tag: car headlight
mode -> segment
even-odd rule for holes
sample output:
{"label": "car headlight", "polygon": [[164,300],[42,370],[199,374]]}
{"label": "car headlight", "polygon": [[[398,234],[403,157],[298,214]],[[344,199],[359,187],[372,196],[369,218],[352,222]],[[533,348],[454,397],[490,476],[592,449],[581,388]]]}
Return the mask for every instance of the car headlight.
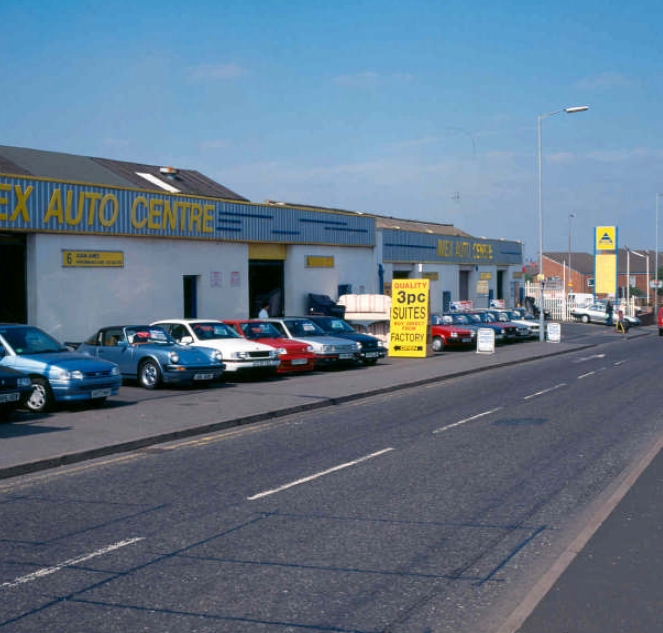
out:
{"label": "car headlight", "polygon": [[322,349],[322,353],[329,354],[329,353],[333,353],[335,350],[334,346],[332,345],[323,345],[321,349]]}
{"label": "car headlight", "polygon": [[115,376],[120,375],[120,370],[119,366],[115,365],[111,370],[111,375]]}
{"label": "car headlight", "polygon": [[361,342],[357,342],[358,347],[358,351],[359,350],[363,349],[363,344]]}
{"label": "car headlight", "polygon": [[17,379],[17,386],[20,387],[28,387],[31,385],[31,381],[29,377],[21,377]]}
{"label": "car headlight", "polygon": [[180,358],[177,352],[173,351],[169,352],[169,361],[174,364],[178,364],[180,360]]}
{"label": "car headlight", "polygon": [[279,355],[283,355],[287,354],[287,350],[284,348],[278,348],[276,351],[277,354]]}
{"label": "car headlight", "polygon": [[248,352],[244,351],[236,351],[231,354],[232,358],[240,360],[243,360],[249,357],[249,356]]}
{"label": "car headlight", "polygon": [[306,351],[309,353],[314,353],[315,351],[313,347],[313,346],[308,345],[310,346],[307,346]]}
{"label": "car headlight", "polygon": [[451,338],[458,338],[458,333],[454,331],[454,332],[451,333]]}
{"label": "car headlight", "polygon": [[54,373],[55,379],[62,380],[81,380],[84,378],[83,373],[79,370],[70,371],[60,368],[54,368]]}
{"label": "car headlight", "polygon": [[221,351],[219,350],[215,350],[212,355],[213,360],[220,363],[223,362],[223,355]]}

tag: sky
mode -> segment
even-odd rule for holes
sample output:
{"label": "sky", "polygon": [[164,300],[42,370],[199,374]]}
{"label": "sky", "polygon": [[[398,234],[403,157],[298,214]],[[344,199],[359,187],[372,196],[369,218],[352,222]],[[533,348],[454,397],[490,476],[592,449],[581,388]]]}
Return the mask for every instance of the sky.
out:
{"label": "sky", "polygon": [[[603,0],[536,2],[529,0],[334,0],[297,0],[88,1],[0,0],[0,144],[197,170],[252,201],[274,200],[455,225],[472,236],[522,241],[527,259],[537,259],[541,232],[546,251],[594,252],[594,227],[617,225],[620,247],[656,249],[657,203],[663,205],[663,122],[663,41],[660,0],[608,3]],[[565,107],[590,106],[586,112],[566,114]],[[541,152],[541,189],[537,174]]]}

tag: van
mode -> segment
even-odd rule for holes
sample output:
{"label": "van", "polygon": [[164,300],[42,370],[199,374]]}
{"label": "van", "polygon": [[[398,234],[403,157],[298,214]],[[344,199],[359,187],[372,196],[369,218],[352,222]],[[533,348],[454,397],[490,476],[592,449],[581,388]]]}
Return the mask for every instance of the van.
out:
{"label": "van", "polygon": [[590,293],[569,293],[567,297],[568,303],[576,307],[583,307],[592,304],[594,301],[594,295]]}

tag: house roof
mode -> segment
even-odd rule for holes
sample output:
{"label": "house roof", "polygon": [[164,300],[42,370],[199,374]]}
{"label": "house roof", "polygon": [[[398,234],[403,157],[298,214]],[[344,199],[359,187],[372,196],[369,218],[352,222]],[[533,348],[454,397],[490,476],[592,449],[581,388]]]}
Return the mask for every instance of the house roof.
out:
{"label": "house roof", "polygon": [[0,145],[0,173],[47,178],[106,186],[125,187],[211,197],[248,202],[245,198],[194,170],[183,169],[114,160]]}
{"label": "house roof", "polygon": [[[655,252],[650,250],[642,249],[635,250],[623,248],[618,250],[618,254],[617,269],[619,274],[626,274],[628,269],[630,274],[646,274],[649,266],[649,271],[652,276],[655,272]],[[576,271],[582,274],[589,275],[593,275],[595,270],[595,258],[592,254],[580,252],[571,252],[571,267]],[[569,256],[569,252],[545,252],[543,256],[561,265],[562,264],[568,265]],[[661,260],[661,253],[659,253],[659,267]]]}

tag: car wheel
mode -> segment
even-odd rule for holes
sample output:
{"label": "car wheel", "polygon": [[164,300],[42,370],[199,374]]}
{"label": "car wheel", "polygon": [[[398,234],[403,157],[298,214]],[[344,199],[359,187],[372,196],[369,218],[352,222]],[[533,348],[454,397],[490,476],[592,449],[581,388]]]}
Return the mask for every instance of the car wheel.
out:
{"label": "car wheel", "polygon": [[28,409],[33,412],[38,413],[46,412],[52,407],[54,400],[53,394],[50,385],[46,379],[42,377],[32,377],[31,380],[33,386],[33,390],[26,403]]}
{"label": "car wheel", "polygon": [[663,336],[663,329],[660,329],[658,330],[659,336]]}
{"label": "car wheel", "polygon": [[161,379],[161,373],[159,368],[155,361],[151,360],[146,360],[141,363],[138,372],[138,381],[141,387],[148,389],[154,389],[159,386]]}
{"label": "car wheel", "polygon": [[445,345],[444,340],[440,337],[434,337],[432,343],[433,350],[436,352],[440,352],[443,351]]}
{"label": "car wheel", "polygon": [[588,315],[582,315],[581,319],[582,323],[589,323],[590,320]]}

